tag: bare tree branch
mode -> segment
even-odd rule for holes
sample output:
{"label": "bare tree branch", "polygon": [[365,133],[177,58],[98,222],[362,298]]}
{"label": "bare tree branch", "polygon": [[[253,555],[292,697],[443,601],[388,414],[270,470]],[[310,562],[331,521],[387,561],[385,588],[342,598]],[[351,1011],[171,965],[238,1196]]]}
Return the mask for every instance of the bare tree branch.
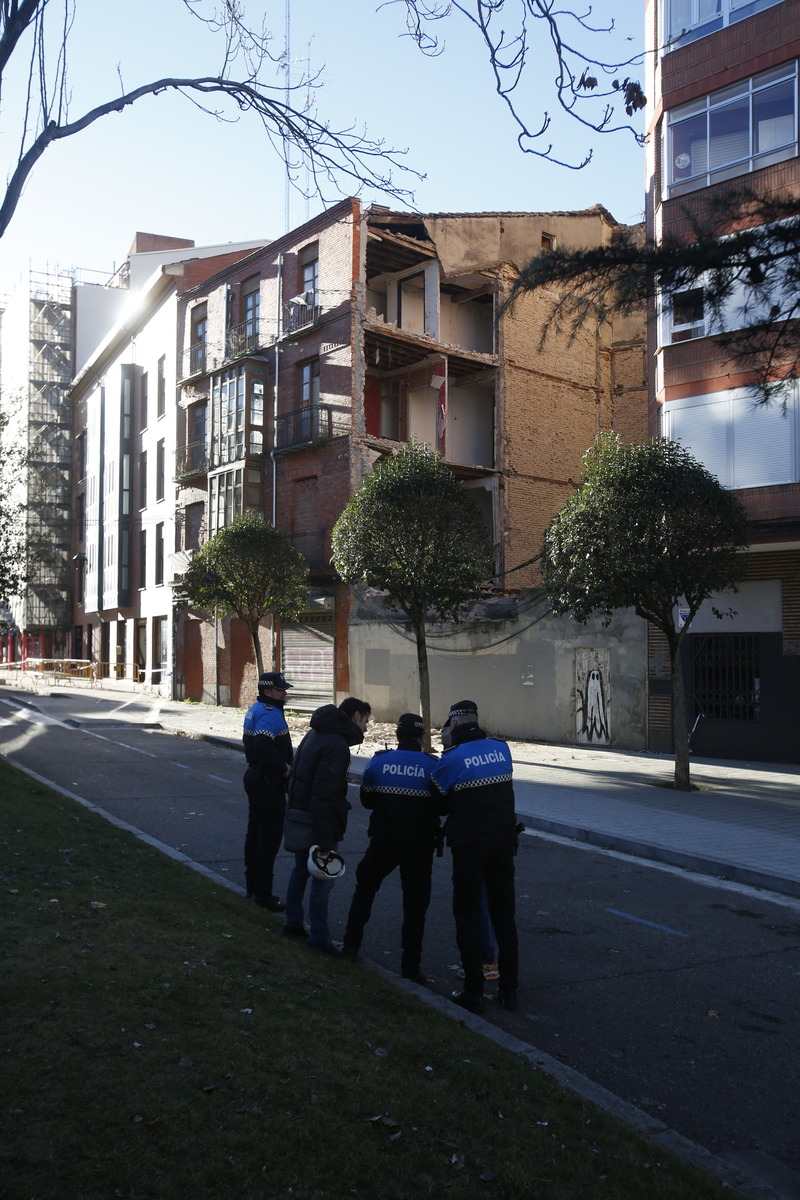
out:
{"label": "bare tree branch", "polygon": [[[223,0],[207,14],[208,0],[180,0],[190,15],[222,40],[222,61],[218,73],[197,77],[166,77],[135,87],[92,107],[76,119],[71,116],[68,71],[68,44],[79,0],[62,0],[60,29],[48,40],[47,17],[53,10],[53,0],[0,0],[0,96],[4,69],[16,54],[28,53],[23,38],[31,37],[27,99],[24,109],[17,162],[10,164],[6,189],[0,205],[0,238],[9,226],[26,182],[41,156],[53,143],[76,135],[106,115],[120,112],[143,98],[170,91],[179,93],[217,120],[236,120],[244,113],[255,114],[285,166],[294,186],[327,202],[333,193],[341,195],[343,182],[351,195],[371,187],[399,201],[410,201],[413,192],[395,181],[396,171],[413,180],[425,178],[402,161],[406,150],[392,148],[352,125],[337,129],[318,117],[306,98],[309,89],[320,86],[320,75],[305,76],[291,87],[266,84],[262,78],[267,68],[274,69],[283,56],[272,53],[272,37],[264,23],[258,28],[246,24],[244,0]],[[53,37],[57,48],[52,63],[47,53]],[[304,189],[297,181],[307,171],[309,183]],[[211,97],[218,97],[221,104],[212,107]]]}
{"label": "bare tree branch", "polygon": [[[554,0],[426,0],[385,0],[383,5],[404,4],[407,30],[424,54],[440,54],[446,45],[430,27],[457,12],[476,28],[484,45],[495,82],[495,90],[506,105],[518,129],[517,142],[523,151],[573,169],[580,169],[593,159],[591,148],[580,162],[568,162],[554,154],[553,142],[536,144],[549,130],[552,118],[547,110],[530,125],[523,112],[521,90],[534,67],[532,59],[536,51],[553,64],[555,97],[562,111],[592,132],[605,133],[629,130],[641,145],[645,139],[627,120],[617,124],[615,104],[621,101],[628,118],[647,103],[639,82],[623,72],[641,65],[641,54],[614,63],[586,53],[576,41],[566,39],[564,31],[571,26],[594,48],[601,36],[611,34],[615,25],[598,26],[591,24],[591,7],[580,13],[568,7],[557,7]],[[598,90],[598,75],[608,82]],[[500,21],[510,22],[511,32]]]}

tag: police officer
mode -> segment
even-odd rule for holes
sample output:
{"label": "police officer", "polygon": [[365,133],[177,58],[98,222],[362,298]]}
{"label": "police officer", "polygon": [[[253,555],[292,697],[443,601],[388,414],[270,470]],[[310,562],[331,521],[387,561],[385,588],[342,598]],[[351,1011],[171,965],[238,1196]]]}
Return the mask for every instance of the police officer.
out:
{"label": "police officer", "polygon": [[430,902],[433,853],[440,836],[440,822],[429,791],[430,774],[437,760],[422,750],[424,727],[421,715],[406,713],[399,717],[396,729],[397,749],[380,751],[373,756],[362,774],[360,800],[371,812],[368,848],[356,871],[356,886],[350,907],[343,945],[342,955],[354,961],[361,946],[364,928],[370,917],[374,899],[384,879],[399,867],[403,897],[402,950],[401,968],[403,976],[421,984],[428,983],[420,969],[425,917]]}
{"label": "police officer", "polygon": [[283,711],[288,689],[292,686],[281,672],[266,672],[259,675],[257,699],[244,716],[243,741],[248,766],[244,776],[244,785],[248,800],[248,824],[244,848],[246,894],[249,898],[273,912],[283,912],[285,907],[273,890],[274,861],[280,846],[286,807],[285,792],[293,751],[290,733]]}
{"label": "police officer", "polygon": [[431,790],[440,800],[440,811],[446,813],[445,834],[453,856],[453,911],[464,976],[464,990],[453,997],[460,1006],[477,1013],[485,1011],[481,919],[481,890],[484,883],[498,947],[499,1000],[509,1012],[517,1008],[518,970],[518,946],[515,913],[514,857],[517,838],[510,748],[504,741],[488,738],[478,723],[478,711],[475,702],[467,700],[452,704],[448,717],[452,743],[431,772]]}

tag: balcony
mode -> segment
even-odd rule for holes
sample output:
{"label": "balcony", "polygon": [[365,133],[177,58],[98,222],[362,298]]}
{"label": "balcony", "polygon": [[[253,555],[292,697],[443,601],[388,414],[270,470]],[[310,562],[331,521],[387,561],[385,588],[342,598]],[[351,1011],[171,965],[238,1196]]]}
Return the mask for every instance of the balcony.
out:
{"label": "balcony", "polygon": [[326,553],[326,538],[324,532],[320,531],[309,532],[289,535],[289,539],[293,545],[304,557],[311,571],[318,573],[330,569],[330,553]]}
{"label": "balcony", "polygon": [[183,380],[199,374],[205,374],[207,370],[207,342],[203,340],[192,345],[183,351],[180,376]]}
{"label": "balcony", "polygon": [[348,407],[323,405],[298,409],[287,413],[279,414],[276,419],[276,435],[275,450],[284,450],[327,441],[335,437],[349,434],[351,426],[351,413]]}
{"label": "balcony", "polygon": [[225,360],[239,357],[243,355],[257,352],[265,344],[265,340],[261,335],[258,321],[250,320],[228,328],[225,335]]}
{"label": "balcony", "polygon": [[320,305],[310,302],[306,297],[314,298],[314,293],[304,293],[283,305],[283,336],[294,334],[317,324],[320,317],[321,309]]}
{"label": "balcony", "polygon": [[176,454],[175,481],[182,481],[198,475],[206,475],[208,468],[208,451],[205,441],[195,441],[177,449]]}

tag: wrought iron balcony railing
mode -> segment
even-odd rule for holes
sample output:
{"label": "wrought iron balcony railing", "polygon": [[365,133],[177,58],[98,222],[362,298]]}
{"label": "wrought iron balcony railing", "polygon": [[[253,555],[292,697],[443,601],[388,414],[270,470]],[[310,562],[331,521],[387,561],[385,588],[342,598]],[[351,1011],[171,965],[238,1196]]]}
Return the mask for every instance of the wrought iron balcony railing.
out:
{"label": "wrought iron balcony railing", "polygon": [[319,405],[306,407],[278,415],[276,419],[276,450],[284,450],[308,444],[323,442],[349,433],[351,426],[351,416],[350,409],[342,406]]}
{"label": "wrought iron balcony railing", "polygon": [[253,353],[259,350],[265,342],[260,332],[259,322],[251,319],[227,329],[225,337],[225,360],[235,358],[247,353]]}
{"label": "wrought iron balcony railing", "polygon": [[176,460],[175,479],[179,480],[207,473],[208,467],[208,450],[205,441],[195,441],[176,449]]}
{"label": "wrought iron balcony railing", "polygon": [[300,297],[283,305],[283,331],[284,335],[295,333],[304,328],[315,325],[319,321],[321,309],[318,304],[308,302]]}

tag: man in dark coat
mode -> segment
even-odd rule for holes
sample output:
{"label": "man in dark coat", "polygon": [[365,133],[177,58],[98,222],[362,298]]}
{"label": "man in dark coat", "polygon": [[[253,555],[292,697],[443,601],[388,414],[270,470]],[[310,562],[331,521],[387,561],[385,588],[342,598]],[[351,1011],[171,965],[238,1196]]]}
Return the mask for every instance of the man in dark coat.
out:
{"label": "man in dark coat", "polygon": [[360,799],[365,808],[370,809],[369,846],[356,871],[357,883],[351,903],[343,945],[343,956],[355,960],[362,943],[364,928],[370,916],[374,899],[383,881],[394,869],[399,867],[403,897],[402,952],[401,970],[404,977],[423,984],[427,982],[420,969],[425,917],[430,902],[432,861],[440,826],[429,788],[430,773],[438,760],[422,750],[424,728],[422,716],[405,712],[398,720],[396,731],[398,749],[380,751],[371,759],[362,776]]}
{"label": "man in dark coat", "polygon": [[244,849],[246,893],[250,899],[274,912],[284,912],[284,906],[273,890],[274,862],[279,849],[285,814],[285,790],[293,753],[291,737],[283,712],[287,691],[291,686],[281,672],[266,672],[259,675],[257,699],[244,716],[243,741],[247,765],[244,777],[244,786],[248,799],[248,823]]}
{"label": "man in dark coat", "polygon": [[499,999],[506,1010],[516,1010],[518,982],[518,944],[515,916],[514,859],[517,837],[510,747],[503,741],[488,738],[478,723],[478,709],[473,701],[461,701],[451,706],[448,718],[453,743],[432,770],[431,789],[440,800],[440,811],[447,814],[445,831],[453,862],[453,907],[458,945],[464,971],[464,990],[453,997],[458,1004],[478,1014],[485,1009],[481,922],[481,888],[485,883],[489,909],[498,947]]}
{"label": "man in dark coat", "polygon": [[350,697],[337,707],[332,704],[316,709],[311,718],[310,727],[295,755],[288,786],[288,806],[285,825],[285,848],[295,854],[295,864],[287,887],[285,935],[305,937],[303,900],[306,887],[310,879],[308,946],[328,954],[339,954],[330,939],[327,915],[330,892],[334,880],[322,880],[310,875],[307,866],[309,848],[317,846],[323,858],[334,852],[345,833],[349,806],[347,796],[350,747],[362,743],[372,709],[366,702]]}

